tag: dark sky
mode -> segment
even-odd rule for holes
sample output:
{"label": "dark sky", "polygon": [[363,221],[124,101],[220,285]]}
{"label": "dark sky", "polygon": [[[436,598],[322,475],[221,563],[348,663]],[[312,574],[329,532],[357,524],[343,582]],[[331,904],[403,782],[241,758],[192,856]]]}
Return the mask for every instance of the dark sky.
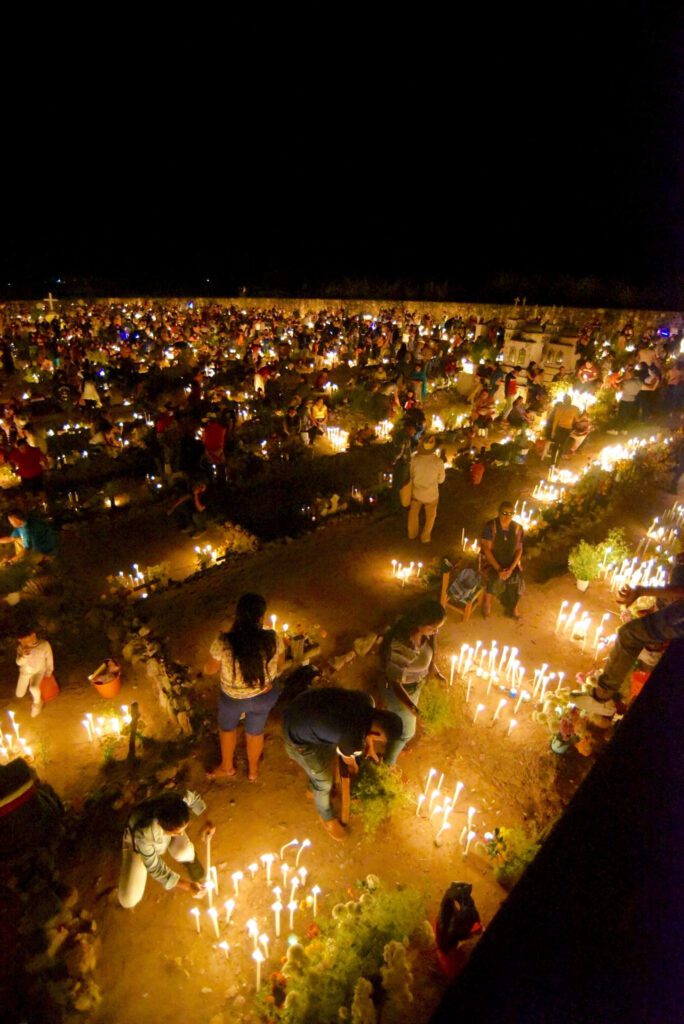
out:
{"label": "dark sky", "polygon": [[599,279],[604,290],[623,283],[672,303],[684,278],[682,197],[683,51],[680,27],[637,2],[617,25],[597,25],[591,6],[522,32],[519,17],[493,41],[491,30],[449,37],[450,46],[439,46],[439,25],[431,26],[430,45],[404,41],[369,52],[363,44],[337,61],[325,48],[313,62],[267,62],[227,81],[214,62],[211,82],[138,69],[113,89],[77,82],[48,91],[39,112],[46,130],[14,147],[0,259],[0,295],[7,297],[50,287],[58,293],[83,287],[221,294],[244,284],[251,290],[317,291],[344,281],[406,282],[409,290],[442,283],[451,297],[485,297],[527,281],[539,300],[571,280]]}

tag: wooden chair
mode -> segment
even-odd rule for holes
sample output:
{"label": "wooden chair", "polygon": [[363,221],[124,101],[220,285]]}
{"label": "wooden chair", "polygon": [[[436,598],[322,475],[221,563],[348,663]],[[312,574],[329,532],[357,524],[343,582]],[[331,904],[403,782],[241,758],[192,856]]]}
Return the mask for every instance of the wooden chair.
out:
{"label": "wooden chair", "polygon": [[454,575],[467,566],[462,562],[442,574],[440,602],[445,610],[449,607],[453,608],[456,613],[462,616],[463,623],[469,621],[474,610],[482,604],[485,593],[485,584],[481,583],[471,598],[467,601],[454,601],[449,595],[448,591]]}

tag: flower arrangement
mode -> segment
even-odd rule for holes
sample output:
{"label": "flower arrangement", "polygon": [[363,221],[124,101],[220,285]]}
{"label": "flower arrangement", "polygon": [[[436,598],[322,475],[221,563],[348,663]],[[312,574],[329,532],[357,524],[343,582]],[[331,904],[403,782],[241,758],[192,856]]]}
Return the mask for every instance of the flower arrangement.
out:
{"label": "flower arrangement", "polygon": [[306,946],[299,943],[290,945],[282,972],[271,977],[271,996],[266,996],[271,1018],[287,1024],[336,1024],[340,1020],[351,1020],[363,1024],[373,1024],[377,1019],[375,1001],[383,1000],[383,1023],[410,1019],[410,1005],[412,1001],[413,969],[422,951],[434,945],[432,929],[426,921],[422,894],[413,889],[384,892],[376,876],[368,876],[352,899],[334,905],[330,921],[322,924]]}
{"label": "flower arrangement", "polygon": [[495,828],[491,837],[485,844],[486,853],[495,864],[494,872],[497,880],[505,890],[510,891],[518,881],[541,847],[539,843],[520,828],[510,828],[502,826]]}

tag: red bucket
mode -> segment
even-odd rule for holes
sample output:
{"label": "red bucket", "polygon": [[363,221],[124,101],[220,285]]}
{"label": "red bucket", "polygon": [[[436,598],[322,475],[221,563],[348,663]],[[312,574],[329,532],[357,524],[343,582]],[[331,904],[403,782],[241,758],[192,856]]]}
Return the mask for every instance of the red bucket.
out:
{"label": "red bucket", "polygon": [[631,688],[630,686],[631,699],[634,699],[640,693],[644,686],[650,675],[650,671],[636,670],[632,672],[631,681]]}
{"label": "red bucket", "polygon": [[41,682],[41,698],[44,704],[53,700],[60,694],[60,689],[55,676],[51,674],[44,676]]}

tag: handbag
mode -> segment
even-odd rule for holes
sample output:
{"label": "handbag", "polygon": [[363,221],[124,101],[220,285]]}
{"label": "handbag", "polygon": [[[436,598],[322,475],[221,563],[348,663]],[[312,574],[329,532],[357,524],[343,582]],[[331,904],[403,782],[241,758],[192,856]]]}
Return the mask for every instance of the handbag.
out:
{"label": "handbag", "polygon": [[41,700],[46,703],[55,699],[60,694],[60,689],[56,679],[53,674],[46,674],[41,681]]}
{"label": "handbag", "polygon": [[407,508],[410,506],[412,498],[412,484],[410,480],[399,489],[399,494],[402,507]]}

